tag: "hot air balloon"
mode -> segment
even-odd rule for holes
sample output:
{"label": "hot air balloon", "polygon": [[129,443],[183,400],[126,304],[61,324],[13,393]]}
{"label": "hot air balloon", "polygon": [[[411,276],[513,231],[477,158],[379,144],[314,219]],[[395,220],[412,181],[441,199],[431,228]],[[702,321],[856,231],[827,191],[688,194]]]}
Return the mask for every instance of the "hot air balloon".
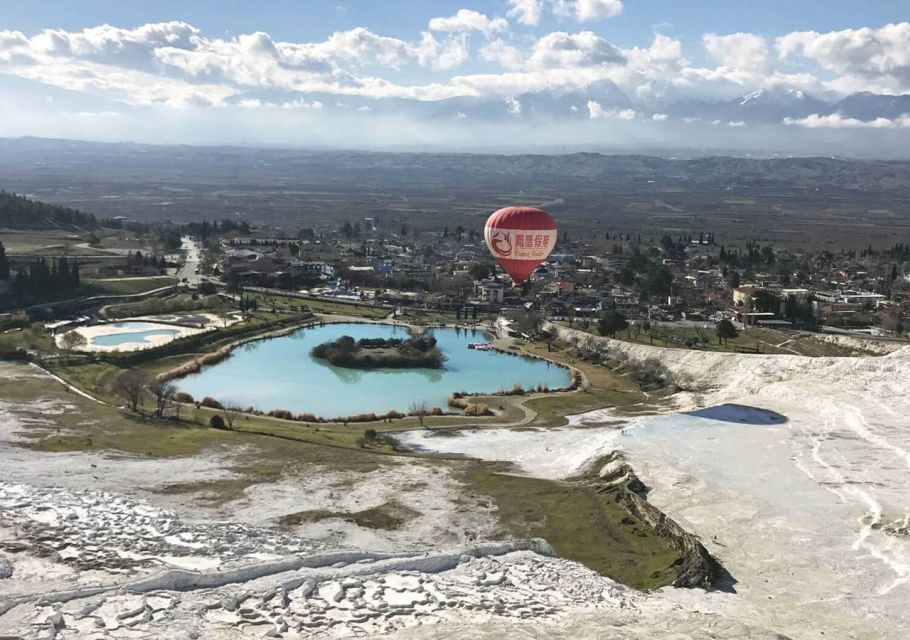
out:
{"label": "hot air balloon", "polygon": [[497,261],[510,276],[516,286],[522,284],[543,260],[550,254],[557,239],[557,227],[551,216],[542,210],[531,207],[506,207],[493,213],[486,222],[484,233],[487,246]]}

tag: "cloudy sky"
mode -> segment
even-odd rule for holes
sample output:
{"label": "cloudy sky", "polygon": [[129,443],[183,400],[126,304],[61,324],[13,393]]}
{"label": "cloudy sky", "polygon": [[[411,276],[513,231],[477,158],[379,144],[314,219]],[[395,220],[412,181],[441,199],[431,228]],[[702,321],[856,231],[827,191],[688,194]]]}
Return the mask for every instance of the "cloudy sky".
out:
{"label": "cloudy sky", "polygon": [[[525,139],[543,144],[683,144],[709,130],[719,146],[748,145],[749,136],[766,140],[809,135],[834,140],[844,131],[892,137],[910,131],[910,116],[884,103],[843,106],[839,101],[859,92],[890,96],[910,93],[910,0],[507,0],[469,1],[341,0],[331,3],[302,0],[161,0],[145,3],[108,0],[4,0],[0,5],[0,136],[34,135],[112,140],[376,147],[418,145],[471,147]],[[775,109],[745,111],[744,99],[772,101]]]}

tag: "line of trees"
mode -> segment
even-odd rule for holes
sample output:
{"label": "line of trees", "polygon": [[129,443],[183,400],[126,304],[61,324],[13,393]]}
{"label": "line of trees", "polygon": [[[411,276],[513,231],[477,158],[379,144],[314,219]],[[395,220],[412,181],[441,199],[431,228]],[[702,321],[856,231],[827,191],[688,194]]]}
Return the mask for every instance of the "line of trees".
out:
{"label": "line of trees", "polygon": [[20,229],[49,228],[93,229],[99,226],[97,220],[93,215],[74,209],[33,200],[21,195],[0,190],[0,228],[16,228]]}
{"label": "line of trees", "polygon": [[220,234],[231,232],[238,232],[245,235],[250,235],[250,228],[248,223],[244,221],[235,221],[228,219],[223,219],[220,221],[216,220],[212,221],[204,220],[201,222],[190,222],[183,226],[183,230],[190,235],[196,236],[204,240],[211,236],[216,236]]}
{"label": "line of trees", "polygon": [[124,372],[115,379],[113,386],[113,391],[124,400],[126,407],[133,412],[141,413],[145,397],[150,396],[153,401],[154,408],[153,413],[155,417],[162,418],[169,407],[174,403],[177,392],[176,385],[157,376],[148,376],[138,371],[133,370]]}
{"label": "line of trees", "polygon": [[138,250],[134,253],[131,251],[127,254],[126,259],[128,269],[133,270],[140,270],[144,267],[155,267],[161,270],[166,269],[166,259],[162,256],[160,257],[152,254],[144,255]]}
{"label": "line of trees", "polygon": [[38,258],[31,264],[20,270],[17,274],[14,283],[15,291],[19,294],[40,297],[45,295],[78,290],[81,283],[79,263],[64,256],[59,258],[54,258],[49,262],[43,258]]}
{"label": "line of trees", "polygon": [[5,281],[9,279],[10,275],[10,271],[9,260],[6,254],[5,248],[2,242],[0,242],[0,281]]}

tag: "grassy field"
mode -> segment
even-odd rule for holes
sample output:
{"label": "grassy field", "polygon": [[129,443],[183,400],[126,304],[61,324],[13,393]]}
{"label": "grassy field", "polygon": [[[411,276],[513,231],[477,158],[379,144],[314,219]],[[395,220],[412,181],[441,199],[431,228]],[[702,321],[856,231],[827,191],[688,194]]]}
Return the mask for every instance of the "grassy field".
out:
{"label": "grassy field", "polygon": [[523,352],[549,359],[581,370],[589,384],[582,389],[574,392],[553,394],[529,399],[525,405],[537,414],[532,424],[537,425],[556,425],[565,424],[567,415],[613,406],[624,406],[641,402],[645,397],[634,382],[627,377],[602,366],[586,362],[578,359],[566,351],[555,347],[549,351],[544,343],[531,343],[520,346]]}
{"label": "grassy field", "polygon": [[580,482],[546,480],[503,473],[492,464],[473,463],[464,472],[464,481],[472,490],[489,497],[498,509],[502,537],[540,537],[549,541],[561,556],[581,563],[620,582],[642,589],[652,589],[672,583],[676,576],[672,563],[677,557],[675,551],[646,525],[629,515],[627,511],[616,503],[611,493],[602,493]]}
{"label": "grassy field", "polygon": [[30,229],[28,230],[8,230],[0,233],[0,240],[4,245],[8,253],[16,255],[57,255],[78,256],[115,256],[119,250],[128,249],[133,251],[140,250],[145,254],[152,251],[145,241],[132,232],[124,230],[106,229],[97,229],[95,234],[100,242],[93,246],[88,245],[92,232],[84,231],[71,231],[55,229]]}
{"label": "grassy field", "polygon": [[32,351],[53,352],[57,349],[49,331],[45,329],[41,323],[32,323],[25,327],[8,329],[0,331],[0,350],[13,350],[20,349]]}
{"label": "grassy field", "polygon": [[[707,338],[707,346],[697,348],[702,351],[803,355],[814,357],[830,356],[835,357],[864,355],[859,351],[833,343],[828,343],[815,339],[816,334],[794,330],[753,327],[740,331],[738,337],[718,342],[713,326],[706,329],[697,329],[693,327],[667,324],[660,324],[651,331],[639,330],[634,326],[616,335],[616,339],[632,343],[671,348],[688,348],[685,341]],[[575,321],[573,328],[598,335],[596,328],[592,323],[586,326]]]}
{"label": "grassy field", "polygon": [[[638,326],[632,326],[628,329],[616,334],[615,339],[633,343],[672,348],[687,348],[686,342],[708,340],[699,350],[723,352],[767,353],[787,353],[775,345],[788,339],[781,332],[769,329],[740,331],[738,337],[718,342],[713,324],[707,328],[699,328],[662,323],[654,326],[649,330],[645,330]],[[595,323],[584,324],[576,321],[572,328],[599,336]],[[560,323],[567,327],[567,323]]]}
{"label": "grassy field", "polygon": [[145,277],[100,279],[84,280],[84,284],[98,295],[106,294],[111,295],[129,295],[143,293],[164,287],[177,284],[178,279],[167,276],[160,276],[156,277]]}
{"label": "grassy field", "polygon": [[339,301],[328,301],[300,298],[278,294],[246,293],[248,297],[257,301],[260,309],[281,311],[296,310],[302,307],[307,308],[314,313],[325,315],[343,315],[361,317],[372,319],[379,319],[388,317],[390,313],[389,309],[352,304]]}

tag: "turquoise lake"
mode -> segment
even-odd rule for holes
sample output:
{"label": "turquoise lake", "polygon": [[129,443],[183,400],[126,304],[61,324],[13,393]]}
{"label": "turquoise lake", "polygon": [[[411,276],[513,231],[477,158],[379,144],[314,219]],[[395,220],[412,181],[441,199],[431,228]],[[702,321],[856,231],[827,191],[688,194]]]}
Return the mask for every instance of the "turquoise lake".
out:
{"label": "turquoise lake", "polygon": [[374,412],[378,414],[393,410],[405,412],[414,400],[427,402],[430,407],[446,408],[448,396],[455,391],[487,393],[511,388],[516,384],[529,388],[546,385],[552,388],[567,387],[570,382],[569,370],[545,361],[469,349],[468,342],[488,342],[482,332],[447,328],[433,330],[438,344],[448,359],[443,369],[401,369],[357,370],[332,366],[310,356],[311,348],[347,334],[356,339],[371,338],[407,337],[407,330],[392,325],[372,324],[334,324],[298,330],[286,336],[252,342],[236,349],[228,359],[204,368],[199,372],[174,381],[180,390],[191,394],[198,400],[208,396],[244,407],[252,406],[262,410],[286,409],[296,413],[308,412],[326,418]]}

